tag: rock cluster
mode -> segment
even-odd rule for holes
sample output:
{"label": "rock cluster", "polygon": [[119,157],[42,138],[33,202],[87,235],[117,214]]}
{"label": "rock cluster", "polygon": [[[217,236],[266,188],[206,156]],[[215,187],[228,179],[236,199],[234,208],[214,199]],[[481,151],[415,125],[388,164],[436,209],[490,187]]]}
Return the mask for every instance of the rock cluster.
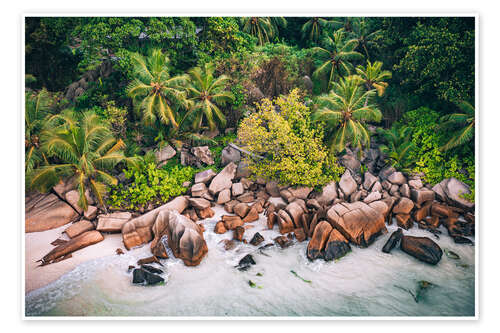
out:
{"label": "rock cluster", "polygon": [[[439,225],[443,225],[456,243],[472,243],[467,237],[475,234],[474,204],[463,198],[463,194],[471,192],[467,186],[454,178],[447,179],[433,187],[423,183],[419,176],[405,174],[383,164],[378,149],[369,149],[358,160],[358,153],[349,150],[339,160],[347,168],[338,182],[332,181],[316,192],[313,188],[286,186],[260,178],[250,179],[247,166],[241,159],[240,151],[230,145],[225,148],[222,155],[224,168],[218,173],[210,169],[196,174],[186,196],[180,196],[166,204],[135,218],[129,212],[116,212],[99,215],[97,207],[91,205],[85,212],[78,205],[78,193],[63,183],[53,188],[56,194],[34,195],[27,198],[26,209],[26,231],[44,230],[79,219],[65,231],[72,241],[60,245],[44,258],[43,262],[51,262],[77,249],[103,239],[101,232],[121,232],[127,250],[151,242],[151,252],[157,258],[166,258],[172,255],[183,260],[187,266],[199,265],[208,250],[203,234],[204,226],[200,221],[214,216],[213,205],[223,205],[226,212],[215,225],[214,232],[218,234],[232,232],[232,239],[227,240],[226,248],[232,248],[237,241],[259,246],[265,239],[259,232],[247,237],[244,232],[264,213],[268,229],[278,229],[281,235],[273,241],[283,249],[296,242],[308,241],[306,256],[311,260],[319,259],[330,260],[339,259],[351,251],[351,246],[367,247],[387,231],[386,225],[395,221],[400,229],[391,235],[382,251],[389,253],[400,243],[401,250],[424,262],[437,265],[443,252],[431,238],[407,237],[402,233],[417,224],[419,228],[428,230],[437,237]],[[181,150],[181,160],[190,165],[213,164],[213,158],[207,146]],[[164,161],[176,153],[167,147],[157,153]],[[147,273],[141,268],[135,274],[137,279],[146,281]],[[269,198],[282,198],[284,203],[274,204]],[[367,171],[361,174],[361,165],[367,166]]]}

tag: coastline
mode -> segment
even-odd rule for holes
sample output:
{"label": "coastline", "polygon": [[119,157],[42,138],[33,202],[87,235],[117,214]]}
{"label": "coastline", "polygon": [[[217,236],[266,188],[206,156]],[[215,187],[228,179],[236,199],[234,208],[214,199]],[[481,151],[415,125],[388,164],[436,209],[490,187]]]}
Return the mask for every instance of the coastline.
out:
{"label": "coastline", "polygon": [[[274,245],[262,253],[250,244],[238,243],[234,249],[226,250],[222,241],[233,237],[230,233],[218,234],[214,233],[215,225],[225,212],[221,206],[215,206],[215,216],[201,221],[205,228],[204,234],[210,252],[197,267],[187,267],[179,260],[168,260],[164,262],[166,285],[144,287],[131,284],[131,274],[125,268],[151,252],[148,245],[115,257],[114,251],[121,243],[120,234],[105,235],[105,240],[90,247],[85,251],[77,251],[74,258],[39,268],[53,267],[54,280],[76,267],[75,274],[68,274],[61,280],[48,286],[28,296],[27,311],[28,316],[161,316],[168,317],[198,315],[203,316],[293,316],[306,315],[325,316],[382,315],[409,316],[450,315],[469,316],[474,313],[473,298],[474,247],[455,244],[451,237],[445,236],[435,240],[442,247],[456,252],[462,258],[458,261],[446,257],[436,266],[425,264],[397,249],[388,255],[380,250],[395,229],[395,223],[387,226],[389,233],[380,236],[369,248],[352,247],[352,252],[338,261],[309,261],[306,256],[306,242],[296,242],[286,250]],[[276,229],[268,230],[266,217],[261,213],[258,220],[250,223],[244,237],[249,240],[258,231],[268,241],[280,235]],[[438,286],[428,293],[423,304],[415,302],[409,292],[398,288],[393,285],[413,290],[418,280],[429,281]],[[239,271],[234,267],[245,254],[252,254],[257,264],[247,271]],[[415,227],[405,233],[411,236],[429,236],[427,231]],[[291,274],[290,269],[311,282],[307,283]],[[87,266],[85,262],[98,257],[108,257],[100,260]],[[249,287],[248,280],[253,281],[257,287]],[[57,236],[60,231],[52,230],[52,235]],[[100,245],[99,251],[90,250]],[[53,239],[49,238],[44,244],[49,244]],[[456,266],[463,262],[467,267]],[[39,271],[31,271],[33,277]],[[304,299],[310,300],[305,306]]]}
{"label": "coastline", "polygon": [[96,244],[72,253],[72,257],[62,261],[44,266],[37,266],[41,263],[36,262],[55,247],[49,244],[58,238],[69,239],[63,232],[71,223],[61,226],[61,227],[41,232],[25,233],[25,295],[32,291],[43,287],[55,281],[63,275],[83,263],[98,258],[114,255],[117,248],[124,248],[121,233],[115,234],[104,234],[104,240]]}

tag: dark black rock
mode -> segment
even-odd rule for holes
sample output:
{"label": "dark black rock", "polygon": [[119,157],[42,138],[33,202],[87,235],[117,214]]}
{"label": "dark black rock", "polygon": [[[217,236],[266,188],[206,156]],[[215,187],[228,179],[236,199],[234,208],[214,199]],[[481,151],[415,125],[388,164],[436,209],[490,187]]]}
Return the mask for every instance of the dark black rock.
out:
{"label": "dark black rock", "polygon": [[161,282],[165,282],[163,278],[155,274],[149,272],[140,268],[138,269],[134,269],[133,274],[133,281],[131,281],[135,284],[142,284],[153,285]]}
{"label": "dark black rock", "polygon": [[258,232],[256,232],[250,241],[250,245],[251,244],[255,246],[256,246],[263,242],[264,241],[264,237]]}
{"label": "dark black rock", "polygon": [[468,244],[472,245],[474,243],[471,240],[465,237],[460,236],[457,236],[453,237],[455,243],[460,244]]}
{"label": "dark black rock", "polygon": [[236,267],[238,270],[243,271],[247,270],[252,266],[250,265],[255,265],[256,263],[253,258],[252,255],[248,254],[241,259]]}
{"label": "dark black rock", "polygon": [[442,256],[443,252],[439,246],[434,241],[427,237],[403,236],[401,240],[401,244],[400,246],[401,250],[410,255],[424,262],[435,265],[439,262]]}
{"label": "dark black rock", "polygon": [[164,272],[162,270],[149,265],[142,265],[142,269],[143,269],[151,273],[158,274],[163,274]]}
{"label": "dark black rock", "polygon": [[325,248],[323,255],[324,260],[326,261],[335,260],[340,258],[344,256],[349,252],[351,251],[351,248],[349,244],[345,242],[341,241],[330,241],[332,242],[328,242]]}
{"label": "dark black rock", "polygon": [[144,271],[145,278],[148,285],[154,285],[158,283],[164,282],[164,280],[162,277],[155,274],[153,274],[147,271]]}
{"label": "dark black rock", "polygon": [[133,272],[133,281],[131,281],[135,284],[141,284],[145,282],[145,278],[144,271],[141,269],[134,269]]}
{"label": "dark black rock", "polygon": [[382,252],[386,253],[390,253],[393,248],[396,247],[399,242],[403,236],[403,232],[401,228],[398,228],[397,230],[392,233],[388,240],[383,247]]}

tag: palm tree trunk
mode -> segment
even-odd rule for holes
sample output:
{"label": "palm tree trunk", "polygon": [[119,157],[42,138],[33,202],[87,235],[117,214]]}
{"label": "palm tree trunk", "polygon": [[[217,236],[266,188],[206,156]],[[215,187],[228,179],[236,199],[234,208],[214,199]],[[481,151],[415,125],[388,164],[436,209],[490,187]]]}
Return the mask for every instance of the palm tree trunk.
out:
{"label": "palm tree trunk", "polygon": [[367,60],[370,61],[368,52],[365,44],[363,42],[363,47],[367,57]]}
{"label": "palm tree trunk", "polygon": [[[368,101],[369,97],[367,94],[367,96],[364,103],[364,107],[366,107],[368,105]],[[369,85],[365,85],[367,86],[367,90],[370,90],[370,86]]]}

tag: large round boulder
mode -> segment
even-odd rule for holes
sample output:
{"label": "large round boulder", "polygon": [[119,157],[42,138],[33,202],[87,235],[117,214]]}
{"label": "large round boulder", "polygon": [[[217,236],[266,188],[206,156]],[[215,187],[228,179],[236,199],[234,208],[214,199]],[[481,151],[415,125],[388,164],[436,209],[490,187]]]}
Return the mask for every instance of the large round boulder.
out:
{"label": "large round boulder", "polygon": [[438,244],[437,245],[434,241],[427,237],[403,236],[401,240],[401,244],[400,246],[401,250],[410,255],[424,262],[435,265],[439,262],[442,256],[442,251]]}
{"label": "large round boulder", "polygon": [[25,232],[37,232],[57,228],[77,219],[79,215],[72,207],[60,199],[54,194],[36,194],[26,198],[25,209]]}
{"label": "large round boulder", "polygon": [[331,231],[332,231],[332,227],[329,223],[325,221],[319,222],[314,230],[312,237],[308,244],[307,249],[307,255],[308,259],[313,260],[323,258],[323,250],[325,247]]}
{"label": "large round boulder", "polygon": [[470,189],[468,185],[464,183],[453,177],[441,182],[441,186],[449,201],[453,204],[465,209],[474,209],[474,203],[464,198],[464,195],[470,194]]}
{"label": "large round boulder", "polygon": [[237,165],[233,163],[229,163],[221,172],[214,177],[210,184],[209,189],[210,194],[215,195],[221,191],[225,189],[230,189],[232,186],[232,181],[235,177]]}
{"label": "large round boulder", "polygon": [[[202,233],[198,225],[176,211],[165,211],[158,214],[153,230],[155,233],[155,242],[152,242],[152,251],[156,256],[168,253],[166,246],[168,246],[176,258],[181,258],[186,266],[195,266],[199,264],[208,251],[207,245]],[[157,249],[163,247],[164,251]],[[161,241],[166,235],[166,240]]]}
{"label": "large round boulder", "polygon": [[222,150],[221,155],[221,164],[224,166],[232,162],[234,163],[238,163],[241,159],[241,152],[229,145]]}
{"label": "large round boulder", "polygon": [[125,247],[129,250],[134,247],[147,243],[153,239],[152,227],[156,220],[158,214],[162,211],[174,210],[181,213],[187,208],[189,202],[186,196],[179,196],[167,203],[145,214],[126,222],[122,227],[122,236]]}
{"label": "large round boulder", "polygon": [[321,205],[329,206],[338,196],[337,187],[336,181],[332,181],[323,187],[321,194],[316,198],[317,202]]}
{"label": "large round boulder", "polygon": [[[383,209],[377,206],[373,207],[365,203],[360,201],[352,203],[340,203],[333,206],[328,210],[327,215],[328,221],[337,229],[341,232],[344,237],[353,243],[360,246],[365,247],[369,245],[380,235],[387,232],[385,224],[385,218],[383,214]],[[382,206],[383,201],[377,201],[378,205]]]}
{"label": "large round boulder", "polygon": [[339,186],[342,191],[346,197],[353,193],[357,190],[357,184],[356,182],[351,175],[350,171],[346,170],[342,176],[339,182]]}
{"label": "large round boulder", "polygon": [[324,251],[324,259],[327,261],[332,260],[336,260],[344,256],[352,250],[348,242],[342,234],[336,229],[332,229],[329,235]]}

